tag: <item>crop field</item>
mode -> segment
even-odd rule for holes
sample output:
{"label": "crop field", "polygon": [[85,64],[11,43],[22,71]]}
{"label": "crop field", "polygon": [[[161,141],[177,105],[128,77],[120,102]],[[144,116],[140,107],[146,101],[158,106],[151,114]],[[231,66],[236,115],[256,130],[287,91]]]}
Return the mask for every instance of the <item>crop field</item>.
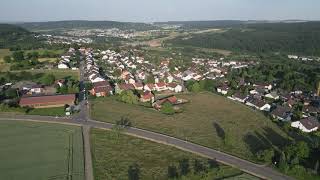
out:
{"label": "crop field", "polygon": [[0,179],[7,180],[24,180],[28,179],[33,180],[39,179],[44,180],[65,180],[69,179],[76,180],[84,180],[84,167],[81,128],[62,125],[28,122],[0,121],[0,157],[1,161],[0,166]]}
{"label": "crop field", "polygon": [[190,153],[182,151],[173,147],[160,144],[134,137],[122,134],[116,131],[110,131],[95,129],[91,129],[91,139],[94,171],[95,179],[99,180],[102,179],[128,179],[128,170],[129,166],[135,163],[138,164],[140,171],[140,179],[160,179],[158,180],[167,179],[167,170],[169,165],[173,165],[176,166],[179,172],[179,162],[183,159],[189,159],[190,172],[181,179],[195,179],[210,180],[228,177],[233,178],[245,176],[249,179],[257,179],[251,176],[231,167],[217,164],[214,168],[209,168],[200,174],[194,173],[194,161],[197,160],[201,161],[206,166],[210,162],[209,160]]}
{"label": "crop field", "polygon": [[61,69],[50,69],[52,70],[44,69],[33,69],[35,70],[30,70],[14,71],[10,71],[13,72],[20,72],[24,71],[34,73],[32,74],[41,73],[48,74],[52,74],[57,78],[55,79],[59,79],[67,77],[72,77],[72,78],[77,80],[81,77],[79,77],[79,72],[78,70],[74,70],[66,69],[67,70]]}
{"label": "crop field", "polygon": [[255,154],[260,150],[268,148],[272,146],[276,148],[281,146],[286,142],[287,136],[283,131],[268,119],[260,112],[251,109],[244,105],[232,101],[224,97],[208,93],[193,94],[180,95],[181,98],[189,100],[190,102],[182,106],[183,112],[171,116],[165,115],[153,109],[149,109],[141,106],[126,104],[118,101],[114,98],[99,98],[92,101],[91,110],[91,117],[96,120],[114,123],[119,120],[124,116],[128,117],[134,126],[145,129],[166,134],[193,142],[202,145],[229,153],[248,160],[256,161]]}

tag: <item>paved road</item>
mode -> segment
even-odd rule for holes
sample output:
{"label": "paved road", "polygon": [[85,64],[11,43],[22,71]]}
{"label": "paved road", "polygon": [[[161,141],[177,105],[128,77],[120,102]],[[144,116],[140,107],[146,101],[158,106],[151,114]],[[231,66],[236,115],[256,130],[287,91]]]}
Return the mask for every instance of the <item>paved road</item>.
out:
{"label": "paved road", "polygon": [[85,164],[85,174],[86,180],[94,180],[93,171],[92,159],[91,155],[90,134],[90,127],[86,125],[85,124],[82,128],[83,136],[84,146]]}
{"label": "paved road", "polygon": [[[137,128],[126,128],[124,133],[142,138],[161,143],[173,146],[183,150],[198,154],[210,158],[215,159],[220,162],[240,169],[243,171],[256,176],[264,179],[283,180],[293,179],[282,174],[271,168],[256,164],[222,152],[218,151],[199,145],[165,135]],[[109,129],[110,130],[113,126],[113,124],[101,122],[96,121],[92,120],[81,121],[76,119],[58,118],[33,116],[28,116],[18,115],[14,117],[0,117],[0,120],[34,120],[44,122],[60,123],[90,127],[105,129]]]}

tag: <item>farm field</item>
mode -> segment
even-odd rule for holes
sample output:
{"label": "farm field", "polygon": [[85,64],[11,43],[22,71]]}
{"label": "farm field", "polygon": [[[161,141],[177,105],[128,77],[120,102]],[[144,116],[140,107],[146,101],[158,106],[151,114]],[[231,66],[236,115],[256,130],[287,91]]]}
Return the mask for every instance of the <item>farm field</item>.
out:
{"label": "farm field", "polygon": [[62,180],[69,179],[68,176],[74,180],[84,180],[84,166],[82,142],[82,136],[80,127],[74,127],[62,125],[30,122],[22,122],[0,121],[0,136],[4,138],[0,138],[0,157],[1,161],[0,166],[0,179],[14,180],[35,179],[49,179]]}
{"label": "farm field", "polygon": [[[167,170],[169,165],[173,165],[176,166],[179,172],[179,162],[183,159],[188,159],[191,171],[181,179],[200,179],[207,180],[215,178],[217,179],[227,177],[236,177],[245,176],[249,179],[256,179],[256,178],[243,173],[239,170],[227,166],[215,164],[217,165],[213,168],[209,168],[209,160],[181,150],[168,146],[130,136],[122,134],[116,131],[108,131],[96,129],[91,129],[91,137],[94,171],[95,179],[128,179],[128,169],[132,164],[137,163],[140,170],[140,179],[167,179]],[[208,167],[208,172],[204,172],[194,175],[194,160],[198,160]]]}
{"label": "farm field", "polygon": [[193,94],[180,95],[180,97],[188,100],[191,102],[182,106],[184,112],[170,116],[165,115],[157,111],[140,106],[127,104],[117,101],[114,97],[108,98],[104,98],[92,100],[91,111],[91,117],[96,120],[104,121],[113,123],[125,116],[129,118],[133,126],[173,136],[193,142],[202,145],[229,153],[248,160],[256,161],[255,154],[259,151],[270,147],[271,146],[278,147],[283,145],[286,141],[287,135],[278,127],[260,113],[238,103],[236,103],[224,97],[208,93]]}

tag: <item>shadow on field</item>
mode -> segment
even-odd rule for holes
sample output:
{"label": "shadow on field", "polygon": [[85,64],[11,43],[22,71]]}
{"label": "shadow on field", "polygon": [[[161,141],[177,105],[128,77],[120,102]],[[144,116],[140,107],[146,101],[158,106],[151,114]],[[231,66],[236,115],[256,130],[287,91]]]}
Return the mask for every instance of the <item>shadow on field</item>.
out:
{"label": "shadow on field", "polygon": [[225,138],[225,132],[223,128],[218,124],[214,122],[213,123],[213,127],[214,127],[219,138],[221,138],[223,141]]}
{"label": "shadow on field", "polygon": [[268,149],[274,147],[276,147],[280,149],[288,144],[289,140],[278,133],[272,129],[268,127],[264,127],[262,133],[260,132],[249,133],[245,135],[244,140],[244,141],[248,146],[250,150],[253,154],[256,154],[258,151]]}

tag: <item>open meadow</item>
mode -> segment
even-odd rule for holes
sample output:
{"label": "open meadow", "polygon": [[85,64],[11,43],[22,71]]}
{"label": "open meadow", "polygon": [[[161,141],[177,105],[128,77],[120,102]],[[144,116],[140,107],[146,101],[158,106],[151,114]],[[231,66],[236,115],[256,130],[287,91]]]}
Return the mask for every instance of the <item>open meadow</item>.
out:
{"label": "open meadow", "polygon": [[38,179],[67,180],[65,179],[84,180],[84,171],[83,148],[82,136],[80,127],[74,127],[62,125],[41,123],[27,122],[0,121],[0,147],[0,157],[1,161],[0,166],[0,179],[7,180],[17,180],[28,179],[33,180]]}
{"label": "open meadow", "polygon": [[140,106],[127,104],[117,101],[114,97],[104,98],[99,98],[92,101],[91,110],[91,118],[102,121],[114,123],[119,120],[124,116],[128,117],[134,126],[169,135],[190,141],[202,145],[229,153],[249,160],[256,161],[255,154],[260,150],[266,149],[272,146],[277,147],[282,146],[285,142],[287,137],[283,131],[260,113],[238,103],[236,103],[224,97],[208,93],[193,94],[180,95],[179,97],[191,101],[182,106],[184,112],[170,116],[165,115],[155,110]]}
{"label": "open meadow", "polygon": [[[231,167],[218,164],[205,158],[200,157],[191,153],[182,151],[173,147],[160,144],[134,137],[122,134],[117,131],[108,131],[96,129],[91,129],[91,139],[94,171],[95,179],[128,179],[128,168],[135,163],[137,164],[140,170],[140,179],[168,179],[167,172],[169,166],[175,166],[180,175],[179,162],[186,158],[189,162],[190,172],[181,179],[198,179],[207,180],[215,178],[216,179],[227,177],[239,177],[246,176],[246,179],[257,179],[251,176]],[[206,167],[206,170],[199,173],[195,173],[194,166],[195,159],[199,161]]]}

